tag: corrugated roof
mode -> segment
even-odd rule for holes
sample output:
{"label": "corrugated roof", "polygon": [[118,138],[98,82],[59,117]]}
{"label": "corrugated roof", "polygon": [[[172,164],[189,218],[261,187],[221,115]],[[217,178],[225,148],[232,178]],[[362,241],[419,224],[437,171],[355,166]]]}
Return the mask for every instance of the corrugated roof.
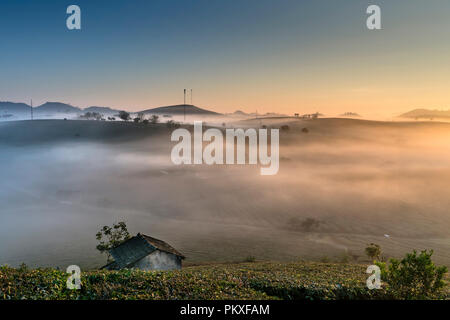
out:
{"label": "corrugated roof", "polygon": [[145,235],[141,235],[147,242],[161,251],[163,251],[174,254],[184,259],[185,258],[183,254],[182,254],[167,243],[161,240]]}
{"label": "corrugated roof", "polygon": [[184,259],[185,258],[182,254],[165,242],[161,240],[144,235],[139,233],[137,236],[131,238],[120,245],[110,250],[110,252],[114,259],[116,265],[119,269],[127,267],[133,263],[143,258],[151,253],[156,250],[164,251],[169,253],[174,254]]}

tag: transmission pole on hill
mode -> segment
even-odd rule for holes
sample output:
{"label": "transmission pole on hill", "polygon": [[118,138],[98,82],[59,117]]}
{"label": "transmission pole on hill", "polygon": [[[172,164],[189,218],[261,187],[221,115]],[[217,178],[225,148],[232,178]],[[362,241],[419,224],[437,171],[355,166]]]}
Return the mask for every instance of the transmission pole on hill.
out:
{"label": "transmission pole on hill", "polygon": [[184,106],[183,104],[184,110],[184,121],[186,121],[186,89],[184,89]]}
{"label": "transmission pole on hill", "polygon": [[30,104],[31,109],[30,107],[31,113],[31,120],[33,120],[33,103],[31,98],[31,106]]}
{"label": "transmission pole on hill", "polygon": [[193,105],[193,99],[192,95],[193,93],[193,89],[191,89],[191,98],[190,96],[191,100],[191,105]]}

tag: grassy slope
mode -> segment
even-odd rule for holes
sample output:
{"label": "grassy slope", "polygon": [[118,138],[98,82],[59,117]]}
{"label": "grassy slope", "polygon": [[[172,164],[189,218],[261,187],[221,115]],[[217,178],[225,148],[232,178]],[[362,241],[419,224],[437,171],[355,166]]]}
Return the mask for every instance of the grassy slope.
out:
{"label": "grassy slope", "polygon": [[360,265],[304,262],[288,263],[259,262],[255,263],[227,264],[189,267],[180,271],[162,272],[148,272],[125,270],[117,272],[107,271],[91,271],[82,274],[82,290],[72,291],[65,288],[68,275],[61,271],[53,269],[15,269],[7,267],[0,268],[0,299],[355,299],[388,298],[383,290],[368,291],[365,286],[366,277],[365,266]]}

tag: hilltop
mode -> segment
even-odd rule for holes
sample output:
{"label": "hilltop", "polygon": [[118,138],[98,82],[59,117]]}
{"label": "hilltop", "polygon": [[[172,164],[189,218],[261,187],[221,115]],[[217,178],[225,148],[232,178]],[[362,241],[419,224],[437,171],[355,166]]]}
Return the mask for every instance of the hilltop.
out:
{"label": "hilltop", "polygon": [[166,106],[140,111],[146,114],[163,114],[178,115],[182,115],[185,113],[191,115],[195,114],[196,115],[219,115],[221,114],[215,112],[200,108],[194,105],[185,105],[181,104],[183,105],[178,105]]}
{"label": "hilltop", "polygon": [[81,109],[68,104],[57,102],[47,102],[43,104],[35,108],[34,107],[34,112],[39,113],[39,112],[44,113],[76,113],[81,112]]}
{"label": "hilltop", "polygon": [[6,101],[0,101],[0,118],[7,118],[12,117],[15,115],[19,116],[23,116],[25,114],[30,114],[30,106],[24,103],[18,103]]}
{"label": "hilltop", "polygon": [[238,117],[255,118],[262,117],[266,118],[275,117],[288,117],[288,115],[284,114],[276,113],[272,112],[268,112],[264,114],[259,114],[255,112],[251,113],[247,113],[240,110],[236,110],[235,112],[225,114],[225,115],[233,117]]}
{"label": "hilltop", "polygon": [[357,113],[353,112],[346,112],[341,114],[338,116],[345,117],[360,117],[362,116]]}
{"label": "hilltop", "polygon": [[398,117],[406,118],[427,119],[439,118],[442,119],[449,119],[450,117],[450,110],[436,110],[420,109],[417,109],[410,111],[403,114]]}
{"label": "hilltop", "polygon": [[106,115],[114,115],[118,114],[121,110],[114,109],[109,107],[92,106],[84,109],[83,108],[83,112],[94,112]]}

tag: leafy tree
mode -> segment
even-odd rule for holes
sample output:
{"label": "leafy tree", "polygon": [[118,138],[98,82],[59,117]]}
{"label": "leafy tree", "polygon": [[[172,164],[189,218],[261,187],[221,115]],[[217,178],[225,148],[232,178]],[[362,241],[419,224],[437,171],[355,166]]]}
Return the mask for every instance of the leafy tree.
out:
{"label": "leafy tree", "polygon": [[99,242],[96,248],[102,253],[107,254],[107,263],[111,262],[111,256],[109,250],[121,244],[125,241],[131,238],[126,225],[125,222],[120,222],[115,224],[111,227],[105,226],[96,234],[96,238]]}
{"label": "leafy tree", "polygon": [[81,115],[81,118],[85,118],[88,119],[92,117],[92,113],[91,112],[87,112],[83,115]]}
{"label": "leafy tree", "polygon": [[154,124],[158,123],[159,120],[159,116],[157,115],[152,115],[150,119],[150,121],[153,125]]}
{"label": "leafy tree", "polygon": [[120,119],[125,120],[123,121],[127,121],[131,119],[130,114],[128,112],[124,111],[120,111],[118,115]]}
{"label": "leafy tree", "polygon": [[309,232],[316,231],[324,222],[321,221],[314,218],[309,217],[304,219],[300,219],[299,217],[293,217],[287,221],[287,228],[294,231]]}
{"label": "leafy tree", "polygon": [[370,259],[374,261],[379,260],[380,260],[381,252],[381,248],[378,244],[372,243],[365,248],[365,252]]}
{"label": "leafy tree", "polygon": [[95,112],[87,112],[80,116],[80,118],[90,119],[101,120],[103,119],[103,115],[99,113]]}
{"label": "leafy tree", "polygon": [[168,120],[166,123],[166,124],[169,129],[174,129],[175,127],[175,129],[180,127],[180,124],[172,120]]}
{"label": "leafy tree", "polygon": [[434,250],[429,251],[425,250],[418,254],[414,249],[413,253],[408,253],[401,261],[394,259],[390,259],[390,263],[388,267],[385,263],[379,262],[375,263],[380,267],[382,280],[388,284],[388,290],[395,298],[402,299],[421,299],[440,298],[446,285],[443,279],[444,275],[447,271],[447,267],[443,266],[437,267],[431,259]]}
{"label": "leafy tree", "polygon": [[307,218],[301,222],[301,228],[305,231],[310,231],[319,227],[321,222],[313,218]]}
{"label": "leafy tree", "polygon": [[139,112],[139,114],[138,112],[135,118],[133,118],[133,121],[136,123],[143,122],[145,118],[145,114],[143,112]]}

